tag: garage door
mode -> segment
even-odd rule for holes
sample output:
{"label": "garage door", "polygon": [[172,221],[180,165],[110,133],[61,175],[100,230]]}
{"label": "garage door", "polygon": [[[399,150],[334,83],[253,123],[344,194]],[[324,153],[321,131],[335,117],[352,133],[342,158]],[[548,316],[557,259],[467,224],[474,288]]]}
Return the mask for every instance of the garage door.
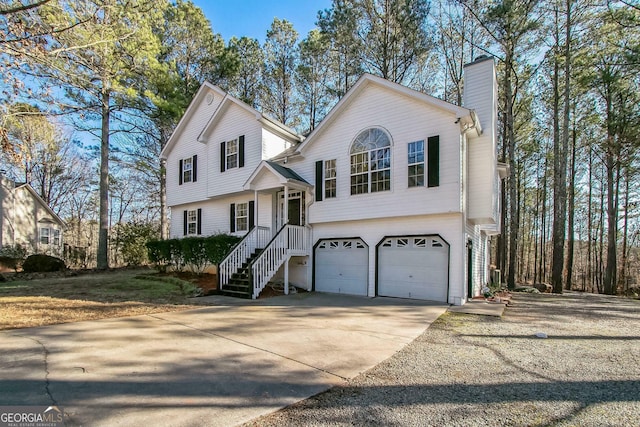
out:
{"label": "garage door", "polygon": [[439,236],[410,236],[405,237],[387,237],[378,246],[378,295],[395,297],[430,300],[446,302],[448,289],[449,245]]}
{"label": "garage door", "polygon": [[360,239],[328,239],[319,241],[315,249],[315,290],[319,292],[341,293],[367,296],[368,280],[368,246]]}

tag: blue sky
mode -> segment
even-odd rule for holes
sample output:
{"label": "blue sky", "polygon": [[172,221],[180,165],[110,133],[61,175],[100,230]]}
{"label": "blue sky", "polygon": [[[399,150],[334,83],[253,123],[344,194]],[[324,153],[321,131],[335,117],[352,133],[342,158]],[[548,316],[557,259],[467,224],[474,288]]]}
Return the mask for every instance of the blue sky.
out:
{"label": "blue sky", "polygon": [[195,4],[201,8],[211,23],[214,33],[220,33],[226,42],[233,36],[241,37],[246,36],[257,39],[262,43],[266,37],[266,33],[275,17],[292,22],[301,39],[306,37],[307,33],[316,26],[317,11],[330,8],[332,0],[246,0],[193,0]]}

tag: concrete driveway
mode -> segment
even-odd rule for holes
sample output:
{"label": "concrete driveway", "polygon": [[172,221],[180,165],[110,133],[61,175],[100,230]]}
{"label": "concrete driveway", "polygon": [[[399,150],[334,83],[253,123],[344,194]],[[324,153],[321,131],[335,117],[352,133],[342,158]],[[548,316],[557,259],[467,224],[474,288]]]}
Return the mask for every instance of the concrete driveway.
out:
{"label": "concrete driveway", "polygon": [[66,425],[112,426],[117,425],[226,426],[239,424],[311,396],[351,378],[388,358],[422,333],[448,307],[441,304],[401,299],[357,297],[310,293],[254,301],[247,301],[213,296],[213,305],[193,310],[97,321],[92,321],[0,332],[0,405],[59,405],[68,415]]}

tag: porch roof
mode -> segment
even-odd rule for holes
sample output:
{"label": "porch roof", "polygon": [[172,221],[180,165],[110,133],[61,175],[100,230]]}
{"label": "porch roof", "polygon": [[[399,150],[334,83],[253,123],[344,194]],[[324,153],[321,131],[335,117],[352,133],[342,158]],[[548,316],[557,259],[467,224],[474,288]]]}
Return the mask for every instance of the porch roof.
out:
{"label": "porch roof", "polygon": [[244,190],[253,190],[257,191],[262,190],[271,189],[287,185],[295,188],[306,189],[314,187],[293,170],[272,161],[262,161],[254,171],[244,185]]}

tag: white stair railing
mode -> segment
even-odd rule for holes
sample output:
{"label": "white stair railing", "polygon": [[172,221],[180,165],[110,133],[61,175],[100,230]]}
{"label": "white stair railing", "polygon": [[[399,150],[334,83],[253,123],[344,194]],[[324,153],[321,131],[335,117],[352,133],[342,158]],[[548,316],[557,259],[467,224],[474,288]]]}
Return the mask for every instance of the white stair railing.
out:
{"label": "white stair railing", "polygon": [[228,283],[232,275],[238,271],[247,260],[257,249],[266,247],[271,237],[270,229],[266,227],[254,227],[251,231],[250,230],[236,246],[218,266],[219,283],[221,289]]}
{"label": "white stair railing", "polygon": [[285,225],[274,237],[258,258],[255,259],[251,265],[250,272],[250,277],[253,284],[253,290],[252,299],[256,298],[279,269],[290,256],[301,255],[307,255],[309,250],[308,233],[308,229],[303,226]]}

